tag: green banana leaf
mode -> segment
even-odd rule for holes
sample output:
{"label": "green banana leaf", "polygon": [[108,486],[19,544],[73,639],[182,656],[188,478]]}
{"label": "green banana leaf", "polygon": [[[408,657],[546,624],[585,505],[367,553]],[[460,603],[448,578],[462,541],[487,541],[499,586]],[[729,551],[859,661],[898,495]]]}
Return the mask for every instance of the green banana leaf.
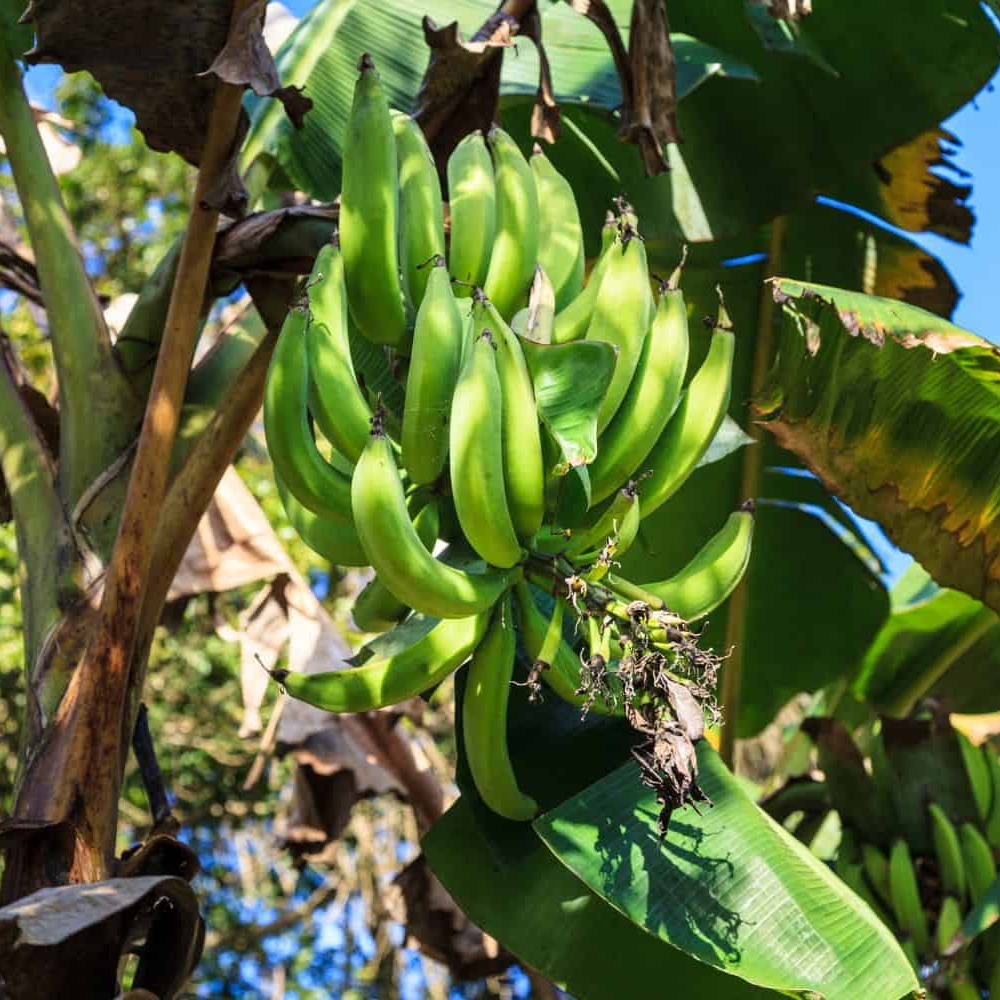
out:
{"label": "green banana leaf", "polygon": [[865,653],[849,690],[855,697],[866,702],[875,713],[905,714],[920,697],[927,696],[943,701],[954,712],[982,713],[1000,710],[1000,696],[995,679],[1000,668],[1000,618],[978,601],[958,591],[937,587],[921,565],[914,562],[890,593],[893,610]]}
{"label": "green banana leaf", "polygon": [[827,867],[751,801],[705,741],[698,743],[699,783],[714,804],[674,811],[666,837],[661,840],[657,831],[658,805],[655,794],[640,783],[638,767],[631,762],[535,821],[533,826],[549,848],[587,887],[653,936],[710,966],[771,989],[804,995],[811,990],[829,1000],[878,1000],[908,996],[918,988],[913,971],[891,932]]}
{"label": "green banana leaf", "polygon": [[[744,231],[804,203],[817,191],[847,201],[912,230],[942,229],[940,221],[961,214],[962,192],[935,179],[929,168],[938,154],[938,134],[927,132],[972,97],[986,83],[998,61],[997,35],[976,0],[932,0],[915,8],[903,0],[824,7],[798,24],[793,44],[777,45],[774,31],[762,42],[760,7],[740,0],[684,0],[669,9],[678,69],[679,118],[684,144],[669,148],[670,173],[646,179],[636,149],[617,142],[617,110],[621,100],[611,56],[597,28],[561,2],[543,9],[542,33],[563,115],[563,136],[549,151],[554,164],[589,196],[581,207],[587,234],[595,240],[609,199],[626,191],[651,236],[706,240]],[[252,100],[253,125],[244,156],[244,167],[259,157],[280,168],[292,183],[319,198],[331,201],[339,188],[339,148],[360,51],[372,52],[395,106],[409,109],[428,61],[419,19],[426,12],[441,25],[457,19],[467,38],[495,9],[490,0],[432,0],[417,6],[398,0],[372,5],[353,0],[325,0],[306,17],[278,55],[283,81],[304,86],[316,105],[298,134],[267,101]],[[537,53],[524,39],[503,63],[503,122],[527,148],[532,96],[537,86]],[[631,0],[609,0],[609,6],[626,40]],[[908,152],[876,171],[872,163],[898,145],[919,139]],[[969,224],[944,234],[967,241]],[[913,198],[913,190],[927,190],[926,202]]]}
{"label": "green banana leaf", "polygon": [[645,997],[665,984],[683,984],[683,993],[701,1000],[746,1000],[777,996],[773,991],[761,989],[694,959],[646,933],[594,893],[553,856],[526,823],[518,864],[503,868],[494,859],[491,846],[476,821],[468,797],[464,794],[424,837],[421,845],[435,875],[474,923],[499,940],[520,959],[580,1000],[620,1000],[624,997]]}
{"label": "green banana leaf", "polygon": [[612,345],[595,341],[581,341],[559,345],[534,343],[521,338],[521,343],[533,382],[539,416],[561,448],[563,461],[571,466],[589,464],[597,453],[597,415],[615,364],[616,352]]}
{"label": "green banana leaf", "polygon": [[772,286],[783,315],[779,356],[757,404],[777,442],[792,451],[859,514],[879,522],[897,545],[914,555],[939,583],[960,589],[995,609],[1000,608],[1000,527],[995,516],[1000,498],[999,352],[992,345],[930,313],[902,302],[780,277]]}

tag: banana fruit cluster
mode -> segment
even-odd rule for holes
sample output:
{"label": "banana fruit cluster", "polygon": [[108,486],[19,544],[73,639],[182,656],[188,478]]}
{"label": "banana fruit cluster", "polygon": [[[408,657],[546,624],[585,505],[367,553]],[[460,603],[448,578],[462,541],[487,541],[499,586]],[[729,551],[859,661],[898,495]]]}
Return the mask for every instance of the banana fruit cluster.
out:
{"label": "banana fruit cluster", "polygon": [[[637,219],[626,208],[605,227],[602,252],[586,282],[583,234],[571,186],[537,148],[529,163],[503,129],[467,135],[447,161],[449,236],[446,240],[442,193],[433,157],[415,121],[389,109],[371,58],[364,56],[345,138],[339,234],[319,253],[302,302],[290,311],[277,343],[265,389],[264,424],[277,483],[291,523],[311,548],[338,565],[373,567],[376,576],[356,601],[355,621],[369,632],[395,631],[359,667],[330,673],[278,675],[290,694],[333,712],[379,709],[425,691],[469,660],[462,708],[465,751],[477,788],[493,810],[515,821],[534,816],[536,804],[520,791],[506,749],[507,702],[519,633],[538,675],[558,696],[596,711],[623,711],[615,692],[614,663],[628,652],[615,624],[642,622],[644,642],[669,662],[679,638],[691,641],[686,622],[706,615],[730,594],[748,565],[753,524],[751,508],[737,510],[684,570],[668,579],[636,584],[612,572],[642,523],[681,486],[711,444],[728,407],[735,338],[722,306],[707,357],[688,381],[688,321],[678,269],[655,299]],[[590,509],[575,516],[559,514],[559,499],[566,468],[554,439],[541,422],[520,332],[530,327],[533,342],[556,345],[584,339],[611,343],[618,355],[597,415],[599,446],[590,471]],[[402,392],[400,406],[369,393],[354,367],[359,345],[379,345]],[[589,621],[582,654],[563,634],[565,606]],[[584,687],[580,670],[599,661],[609,668],[600,691]],[[530,288],[540,282],[550,291],[551,310],[528,310]],[[539,589],[555,599],[550,613],[535,604]],[[313,421],[330,447],[318,446]],[[445,556],[435,554],[440,540],[450,543]]]}
{"label": "banana fruit cluster", "polygon": [[[864,843],[859,831],[844,830],[836,861],[837,872],[898,937],[916,971],[922,975],[929,986],[955,1000],[968,1000],[984,996],[1000,997],[1000,927],[993,926],[969,946],[956,949],[956,937],[968,912],[977,904],[998,879],[996,854],[1000,846],[1000,759],[990,742],[980,749],[974,746],[956,731],[979,820],[955,822],[937,801],[926,804],[933,848],[931,856],[914,858],[907,840],[896,836],[887,852],[872,843]],[[882,759],[877,738],[872,752],[873,772],[877,774],[877,760]]]}

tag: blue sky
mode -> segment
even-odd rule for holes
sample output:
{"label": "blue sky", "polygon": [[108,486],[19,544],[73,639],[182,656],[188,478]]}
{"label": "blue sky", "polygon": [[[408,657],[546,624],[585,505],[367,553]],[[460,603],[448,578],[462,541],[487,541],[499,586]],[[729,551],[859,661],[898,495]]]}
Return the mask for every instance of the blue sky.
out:
{"label": "blue sky", "polygon": [[[928,250],[941,258],[958,284],[962,297],[953,319],[957,323],[990,340],[1000,342],[1000,323],[996,316],[998,296],[995,277],[1000,259],[1000,95],[994,85],[997,80],[994,76],[994,81],[971,102],[944,123],[962,144],[954,159],[957,166],[969,172],[972,189],[971,204],[977,218],[971,245],[966,247],[932,235],[918,237],[918,241]],[[41,66],[30,69],[27,78],[29,96],[37,103],[51,107],[53,89],[62,70],[54,66]],[[312,7],[315,0],[284,0],[294,14],[300,15]]]}

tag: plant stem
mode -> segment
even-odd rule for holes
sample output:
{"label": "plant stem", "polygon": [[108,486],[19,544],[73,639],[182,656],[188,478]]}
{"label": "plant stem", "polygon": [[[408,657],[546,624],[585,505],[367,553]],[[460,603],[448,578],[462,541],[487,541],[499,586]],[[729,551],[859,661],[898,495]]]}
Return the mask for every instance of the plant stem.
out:
{"label": "plant stem", "polygon": [[[743,671],[743,653],[749,597],[749,577],[745,575],[728,600],[725,647],[730,652],[722,672],[721,706],[724,722],[720,735],[720,755],[730,769],[734,768],[735,746],[738,732]],[[751,391],[751,398],[755,397],[762,387],[773,359],[774,345],[774,302],[769,286],[764,286],[761,297],[754,351]],[[756,444],[743,449],[739,500],[756,499],[759,494],[764,452],[763,433],[752,423],[748,429]],[[785,226],[784,217],[778,217],[771,223],[768,255],[764,266],[773,273],[779,269]]]}
{"label": "plant stem", "polygon": [[612,573],[608,573],[605,582],[608,588],[615,592],[620,596],[630,601],[640,601],[646,604],[653,610],[662,610],[664,606],[663,601],[655,595],[639,586]]}
{"label": "plant stem", "polygon": [[25,628],[24,645],[27,676],[42,645],[44,636],[60,615],[57,604],[59,557],[65,555],[64,546],[70,539],[66,518],[59,498],[53,461],[19,392],[14,374],[6,356],[4,345],[0,344],[0,465],[12,502],[21,571],[21,588]]}
{"label": "plant stem", "polygon": [[137,400],[113,359],[109,336],[99,304],[88,279],[73,229],[23,88],[20,72],[6,45],[0,45],[0,128],[23,211],[43,293],[59,386],[61,425],[59,467],[59,489],[66,507],[70,510],[94,476],[107,466],[133,436],[138,413]]}

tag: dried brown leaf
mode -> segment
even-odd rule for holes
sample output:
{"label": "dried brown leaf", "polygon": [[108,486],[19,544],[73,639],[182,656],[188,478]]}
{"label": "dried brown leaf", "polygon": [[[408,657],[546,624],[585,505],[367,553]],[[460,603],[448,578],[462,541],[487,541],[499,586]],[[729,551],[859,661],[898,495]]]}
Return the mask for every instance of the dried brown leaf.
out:
{"label": "dried brown leaf", "polygon": [[386,903],[391,917],[406,927],[408,936],[418,942],[423,953],[445,965],[457,981],[474,980],[501,973],[512,963],[514,957],[502,949],[491,948],[492,942],[485,939],[482,931],[467,918],[431,871],[422,853],[404,868],[395,879],[387,894]]}
{"label": "dried brown leaf", "polygon": [[676,64],[671,42],[664,0],[634,0],[630,26],[629,59],[631,71],[631,99],[623,112],[619,138],[639,146],[646,174],[652,176],[668,169],[665,154],[666,145],[680,141],[677,119]]}
{"label": "dried brown leaf", "polygon": [[539,84],[531,119],[531,133],[534,138],[542,139],[550,144],[555,142],[561,131],[561,115],[554,93],[549,62],[542,40],[542,22],[536,6],[523,19],[519,33],[531,39],[537,48],[539,59]]}

